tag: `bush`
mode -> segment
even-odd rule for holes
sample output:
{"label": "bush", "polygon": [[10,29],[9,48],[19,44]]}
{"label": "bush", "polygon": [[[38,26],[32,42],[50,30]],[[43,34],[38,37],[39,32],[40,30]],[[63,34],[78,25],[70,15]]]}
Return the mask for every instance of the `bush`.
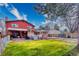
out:
{"label": "bush", "polygon": [[2,55],[5,56],[58,56],[65,55],[65,54],[69,52],[67,51],[69,51],[75,46],[72,44],[68,43],[61,40],[34,40],[32,41],[24,41],[20,42],[22,41],[18,42],[15,42],[11,41],[7,46],[4,51]]}

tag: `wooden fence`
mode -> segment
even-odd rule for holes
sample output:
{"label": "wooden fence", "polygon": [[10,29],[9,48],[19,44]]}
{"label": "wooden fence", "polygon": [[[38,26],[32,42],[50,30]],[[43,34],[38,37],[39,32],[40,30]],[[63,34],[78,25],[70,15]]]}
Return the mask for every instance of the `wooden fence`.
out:
{"label": "wooden fence", "polygon": [[10,40],[10,36],[8,35],[6,36],[5,36],[2,38],[0,38],[0,55],[2,53],[7,44]]}

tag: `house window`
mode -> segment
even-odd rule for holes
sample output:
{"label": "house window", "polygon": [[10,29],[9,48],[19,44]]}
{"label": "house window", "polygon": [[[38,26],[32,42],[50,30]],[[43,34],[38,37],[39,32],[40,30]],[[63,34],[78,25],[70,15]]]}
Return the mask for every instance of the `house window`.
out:
{"label": "house window", "polygon": [[18,27],[18,25],[16,24],[12,24],[12,27]]}

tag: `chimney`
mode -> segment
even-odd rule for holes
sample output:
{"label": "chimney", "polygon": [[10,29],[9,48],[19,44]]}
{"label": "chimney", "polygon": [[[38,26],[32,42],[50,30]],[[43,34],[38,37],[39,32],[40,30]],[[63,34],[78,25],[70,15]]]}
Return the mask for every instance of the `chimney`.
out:
{"label": "chimney", "polygon": [[8,21],[8,17],[5,17],[5,21]]}

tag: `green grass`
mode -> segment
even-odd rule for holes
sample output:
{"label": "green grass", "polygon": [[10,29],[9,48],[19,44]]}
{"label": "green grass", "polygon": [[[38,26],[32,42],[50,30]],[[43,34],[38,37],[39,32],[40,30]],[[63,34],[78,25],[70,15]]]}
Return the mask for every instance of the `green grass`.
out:
{"label": "green grass", "polygon": [[68,54],[68,50],[69,51],[76,45],[69,43],[65,42],[61,40],[35,40],[31,41],[25,41],[15,42],[11,41],[7,46],[4,51],[2,55],[5,56],[61,56],[66,54],[67,52]]}

